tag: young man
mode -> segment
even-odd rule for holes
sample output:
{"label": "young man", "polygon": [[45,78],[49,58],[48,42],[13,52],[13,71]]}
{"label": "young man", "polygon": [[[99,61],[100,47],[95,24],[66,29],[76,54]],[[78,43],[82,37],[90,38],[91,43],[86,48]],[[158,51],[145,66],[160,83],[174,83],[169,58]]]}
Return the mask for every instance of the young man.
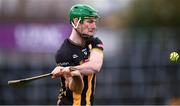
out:
{"label": "young man", "polygon": [[94,100],[94,96],[96,81],[96,74],[100,71],[103,61],[103,45],[102,41],[98,38],[93,36],[96,30],[96,24],[97,20],[99,17],[96,10],[89,6],[84,4],[77,4],[72,7],[69,13],[70,23],[71,23],[73,27],[72,32],[69,38],[66,39],[56,54],[56,60],[57,66],[52,72],[53,75],[52,78],[61,77],[61,87],[60,92],[58,98],[58,104],[61,105],[92,105]]}

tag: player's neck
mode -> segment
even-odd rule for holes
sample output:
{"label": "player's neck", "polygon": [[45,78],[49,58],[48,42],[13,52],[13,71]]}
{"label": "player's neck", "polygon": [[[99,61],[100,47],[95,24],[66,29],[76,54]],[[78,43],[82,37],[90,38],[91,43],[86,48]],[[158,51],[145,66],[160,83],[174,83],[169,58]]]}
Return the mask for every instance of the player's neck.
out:
{"label": "player's neck", "polygon": [[84,41],[80,36],[80,34],[79,36],[75,29],[73,29],[71,34],[69,38],[70,40],[79,45],[83,45],[82,46],[84,45]]}

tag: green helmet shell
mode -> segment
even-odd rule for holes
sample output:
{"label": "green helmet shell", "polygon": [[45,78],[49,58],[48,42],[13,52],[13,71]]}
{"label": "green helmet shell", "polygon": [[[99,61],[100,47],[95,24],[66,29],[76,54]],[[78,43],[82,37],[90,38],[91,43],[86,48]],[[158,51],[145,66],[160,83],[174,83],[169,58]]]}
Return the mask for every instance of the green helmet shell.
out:
{"label": "green helmet shell", "polygon": [[92,17],[99,18],[99,16],[96,10],[90,6],[85,4],[77,4],[73,6],[72,6],[71,10],[70,8],[69,17],[71,23],[75,17],[76,18],[80,19],[81,17],[81,21],[80,22],[82,23],[84,19],[84,17]]}

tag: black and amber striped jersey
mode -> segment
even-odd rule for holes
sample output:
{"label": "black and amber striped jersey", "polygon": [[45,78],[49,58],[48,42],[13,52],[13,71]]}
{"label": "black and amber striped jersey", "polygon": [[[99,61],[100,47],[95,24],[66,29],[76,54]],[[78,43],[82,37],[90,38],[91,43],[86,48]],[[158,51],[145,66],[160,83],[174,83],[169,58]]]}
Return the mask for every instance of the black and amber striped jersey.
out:
{"label": "black and amber striped jersey", "polygon": [[[62,66],[74,66],[82,64],[88,61],[88,58],[90,54],[90,49],[94,49],[95,48],[103,51],[103,44],[99,38],[92,38],[90,42],[88,43],[83,47],[78,45],[74,43],[69,39],[65,39],[63,43],[59,49],[58,50],[55,57],[56,61],[56,63]],[[58,97],[58,104],[61,105],[93,105],[95,88],[96,86],[96,74],[91,74],[89,75],[81,75],[83,76],[84,84],[84,88],[81,94],[76,94],[78,93],[73,92],[66,86],[67,82],[65,78],[63,77],[61,77],[61,84],[60,91]]]}

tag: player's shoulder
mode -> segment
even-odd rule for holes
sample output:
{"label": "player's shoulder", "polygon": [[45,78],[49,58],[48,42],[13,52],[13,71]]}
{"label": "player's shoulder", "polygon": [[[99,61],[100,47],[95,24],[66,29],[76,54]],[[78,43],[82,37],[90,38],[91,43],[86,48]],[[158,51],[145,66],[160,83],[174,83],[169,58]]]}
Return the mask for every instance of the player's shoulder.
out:
{"label": "player's shoulder", "polygon": [[93,40],[102,40],[98,37],[92,37]]}
{"label": "player's shoulder", "polygon": [[67,39],[65,39],[61,46],[59,48],[56,53],[56,55],[59,55],[65,57],[63,56],[67,56],[71,55],[71,52]]}
{"label": "player's shoulder", "polygon": [[56,63],[59,63],[64,64],[64,62],[67,63],[70,61],[71,61],[71,56],[72,54],[70,48],[68,44],[67,39],[65,39],[61,46],[57,51],[55,55]]}
{"label": "player's shoulder", "polygon": [[96,48],[102,50],[104,50],[103,42],[97,37],[93,37],[91,40],[91,42],[92,48]]}
{"label": "player's shoulder", "polygon": [[98,37],[93,37],[91,40],[92,43],[98,43],[103,44],[102,40]]}
{"label": "player's shoulder", "polygon": [[64,41],[57,51],[58,52],[63,52],[61,53],[68,52],[70,50],[69,43],[68,44],[68,39],[65,39]]}

